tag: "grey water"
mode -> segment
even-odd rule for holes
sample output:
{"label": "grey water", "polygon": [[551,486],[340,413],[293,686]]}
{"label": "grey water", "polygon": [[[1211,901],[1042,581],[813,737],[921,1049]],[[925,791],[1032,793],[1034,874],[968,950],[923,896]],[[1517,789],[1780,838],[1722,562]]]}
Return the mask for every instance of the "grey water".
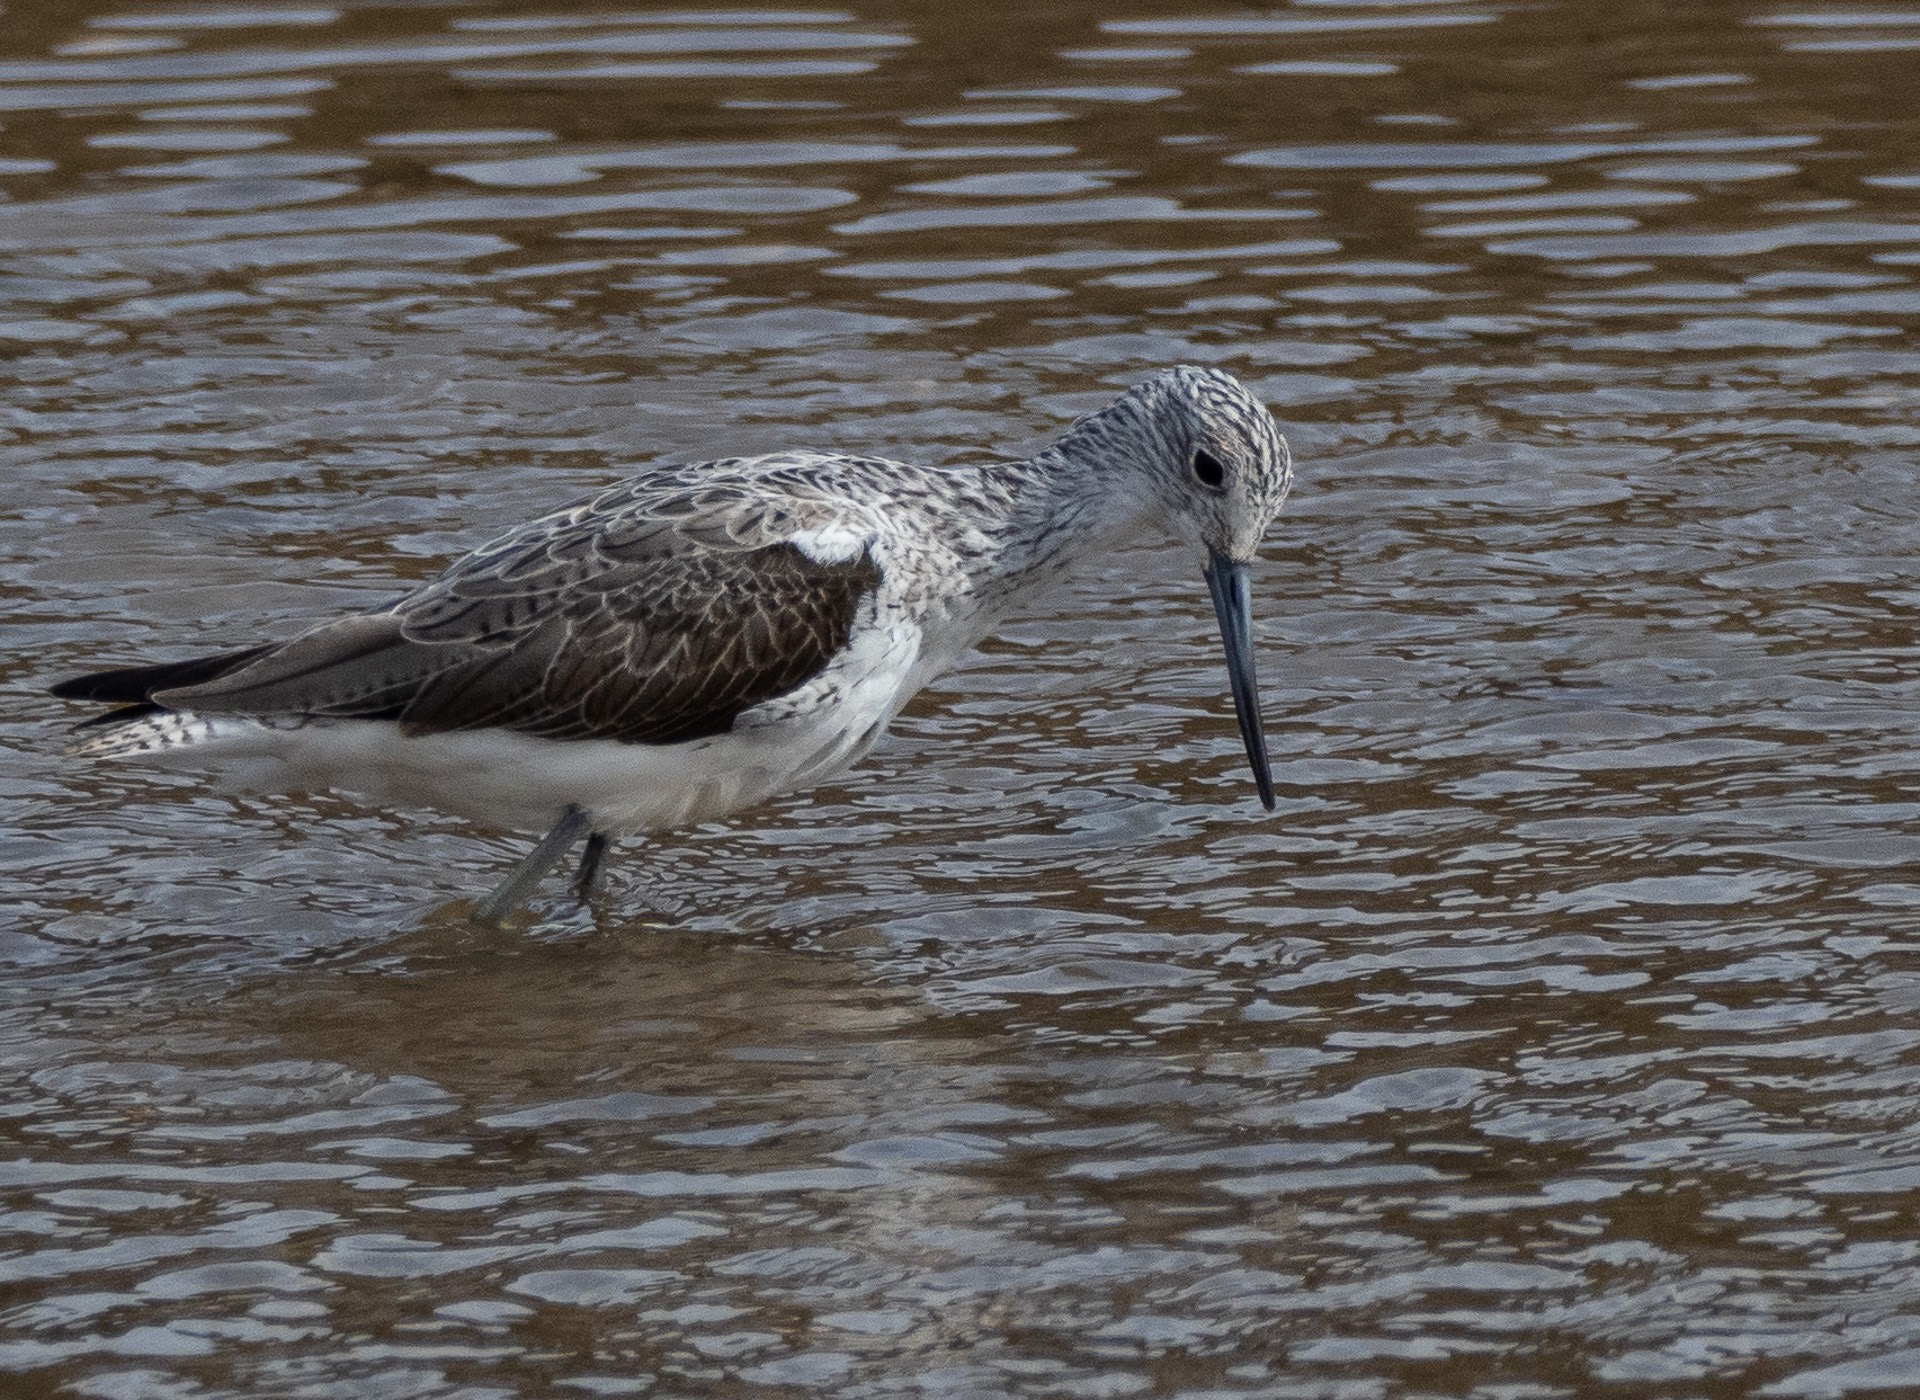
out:
{"label": "grey water", "polygon": [[[1916,680],[1920,392],[1920,10],[1776,0],[1015,4],[674,7],[472,0],[8,0],[0,52],[0,1392],[28,1397],[1475,1397],[1820,1397],[1920,1392],[1920,684]],[[531,927],[479,933],[464,913],[528,838],[334,795],[236,799],[195,778],[64,766],[50,681],[75,670],[271,637],[391,595],[490,533],[644,464],[808,444],[940,461],[1032,446],[1154,368],[1220,364],[1269,400],[1295,448],[1300,483],[1255,578],[1277,814],[1252,800],[1197,561],[1157,545],[1118,556],[915,702],[888,745],[838,786],[619,851],[597,916],[544,897]]]}

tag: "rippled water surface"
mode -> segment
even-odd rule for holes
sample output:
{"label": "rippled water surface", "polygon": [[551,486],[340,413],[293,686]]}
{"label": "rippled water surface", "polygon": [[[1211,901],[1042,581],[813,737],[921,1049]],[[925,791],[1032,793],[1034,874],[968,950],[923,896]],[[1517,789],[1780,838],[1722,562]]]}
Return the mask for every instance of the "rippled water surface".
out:
{"label": "rippled water surface", "polygon": [[[0,20],[0,408],[7,487],[1,549],[0,1392],[97,1397],[424,1396],[1701,1397],[1920,1394],[1920,800],[1914,631],[1920,402],[1920,11],[1891,4],[1380,0],[1240,10],[1166,0],[759,9],[371,0],[309,5],[11,0]],[[1252,801],[1197,570],[1171,548],[1125,553],[915,702],[889,745],[837,787],[622,853],[597,918],[549,897],[531,927],[477,933],[464,912],[527,838],[335,797],[228,798],[196,780],[62,767],[50,680],[75,669],[289,634],[328,612],[375,603],[488,533],[644,463],[805,444],[943,460],[1030,446],[1155,367],[1221,364],[1269,399],[1295,446],[1301,481],[1256,582],[1279,812]]]}

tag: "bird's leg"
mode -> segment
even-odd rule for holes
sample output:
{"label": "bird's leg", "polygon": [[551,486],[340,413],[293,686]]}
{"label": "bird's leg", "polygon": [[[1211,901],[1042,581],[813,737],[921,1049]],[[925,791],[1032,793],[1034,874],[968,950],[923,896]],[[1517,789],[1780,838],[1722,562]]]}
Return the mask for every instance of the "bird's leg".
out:
{"label": "bird's leg", "polygon": [[576,840],[590,829],[592,818],[578,805],[569,805],[549,831],[522,862],[474,909],[474,920],[484,923],[498,923],[527,900],[549,870],[561,859]]}
{"label": "bird's leg", "polygon": [[597,891],[609,842],[608,837],[604,833],[594,832],[588,838],[573,886],[573,894],[583,904],[587,904]]}

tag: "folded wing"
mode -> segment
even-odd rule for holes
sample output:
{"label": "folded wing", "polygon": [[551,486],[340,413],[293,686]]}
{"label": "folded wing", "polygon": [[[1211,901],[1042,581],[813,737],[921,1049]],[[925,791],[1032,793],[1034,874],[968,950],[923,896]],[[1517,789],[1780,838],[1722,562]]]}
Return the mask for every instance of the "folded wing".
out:
{"label": "folded wing", "polygon": [[667,499],[640,500],[618,487],[594,502],[529,523],[482,548],[388,610],[339,619],[276,647],[190,663],[109,673],[112,694],[88,692],[89,677],[66,683],[67,694],[214,714],[389,720],[416,734],[495,727],[554,738],[670,743],[726,732],[740,712],[806,684],[846,646],[863,603],[881,578],[870,550],[839,547],[823,560],[804,547],[806,531],[827,524],[843,542],[853,527],[820,519],[820,508],[775,509],[761,495],[685,490]]}

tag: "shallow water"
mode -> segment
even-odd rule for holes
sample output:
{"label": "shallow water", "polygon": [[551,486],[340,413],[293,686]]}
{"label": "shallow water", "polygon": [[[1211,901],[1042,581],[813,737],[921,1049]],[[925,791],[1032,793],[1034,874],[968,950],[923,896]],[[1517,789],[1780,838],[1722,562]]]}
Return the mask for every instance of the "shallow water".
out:
{"label": "shallow water", "polygon": [[[1914,748],[1920,273],[1920,11],[1803,4],[1309,3],[1256,12],[1160,3],[679,10],[455,2],[255,6],[14,0],[0,21],[0,322],[9,503],[0,542],[0,900],[0,1390],[28,1396],[733,1396],[1818,1397],[1920,1390],[1920,756]],[[79,667],[202,651],[380,600],[489,532],[643,463],[806,443],[941,460],[1030,446],[1152,368],[1219,363],[1273,402],[1301,468],[1256,587],[1280,812],[1253,803],[1197,570],[1173,550],[1127,553],[915,703],[890,745],[837,787],[622,854],[597,919],[547,899],[535,928],[480,934],[463,913],[526,839],[329,796],[234,800],[190,779],[62,768],[48,681]]]}

